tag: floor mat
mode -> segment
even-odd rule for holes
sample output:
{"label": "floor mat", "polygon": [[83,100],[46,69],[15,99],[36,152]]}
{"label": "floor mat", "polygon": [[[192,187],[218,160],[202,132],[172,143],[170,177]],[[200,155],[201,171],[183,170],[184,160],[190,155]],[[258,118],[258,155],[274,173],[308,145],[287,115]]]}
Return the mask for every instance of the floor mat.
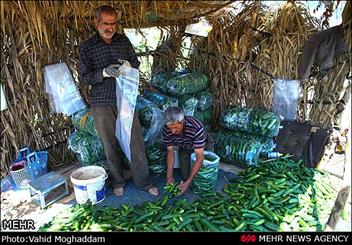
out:
{"label": "floor mat", "polygon": [[[132,179],[129,180],[125,186],[124,195],[119,197],[113,194],[111,188],[107,188],[106,198],[101,202],[96,205],[101,206],[106,206],[118,208],[122,204],[131,205],[133,206],[141,204],[147,201],[151,202],[156,201],[161,199],[165,196],[166,192],[163,188],[166,184],[166,174],[159,176],[150,176],[153,183],[159,190],[159,196],[153,196],[146,192],[137,188]],[[218,174],[217,182],[215,187],[215,191],[217,192],[221,191],[225,184],[229,183],[229,180],[237,176],[233,173],[229,172],[219,169]],[[181,196],[174,198],[174,201],[181,199],[186,199],[187,201],[192,202],[200,197],[193,192],[191,187],[188,191]],[[182,180],[181,175],[179,169],[174,169],[174,176],[175,182],[179,182]],[[74,200],[69,204],[75,205],[78,203]]]}

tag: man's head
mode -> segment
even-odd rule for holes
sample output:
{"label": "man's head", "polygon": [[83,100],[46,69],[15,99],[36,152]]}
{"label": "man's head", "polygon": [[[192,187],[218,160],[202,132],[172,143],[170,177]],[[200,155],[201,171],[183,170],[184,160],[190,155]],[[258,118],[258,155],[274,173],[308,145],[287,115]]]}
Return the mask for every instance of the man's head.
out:
{"label": "man's head", "polygon": [[110,6],[106,5],[105,5],[98,7],[95,11],[94,21],[95,27],[99,33],[99,34],[104,41],[110,41],[112,38],[116,30],[117,13],[116,13],[115,9]]}
{"label": "man's head", "polygon": [[176,134],[177,135],[182,134],[184,125],[184,121],[185,115],[181,108],[177,107],[170,107],[165,111],[164,116],[164,122],[168,129],[170,129],[172,134]]}

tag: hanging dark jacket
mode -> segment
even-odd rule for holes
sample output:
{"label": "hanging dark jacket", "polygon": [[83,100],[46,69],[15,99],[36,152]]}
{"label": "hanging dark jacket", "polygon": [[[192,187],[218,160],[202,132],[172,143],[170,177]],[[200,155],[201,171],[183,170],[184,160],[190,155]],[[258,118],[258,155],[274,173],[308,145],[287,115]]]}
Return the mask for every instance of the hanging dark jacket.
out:
{"label": "hanging dark jacket", "polygon": [[321,72],[324,72],[333,66],[334,58],[335,57],[347,51],[346,45],[343,40],[343,29],[342,24],[314,34],[313,33],[304,46],[301,58],[298,67],[299,75],[299,79],[303,80],[309,77],[311,68],[315,58],[316,63],[319,68]]}

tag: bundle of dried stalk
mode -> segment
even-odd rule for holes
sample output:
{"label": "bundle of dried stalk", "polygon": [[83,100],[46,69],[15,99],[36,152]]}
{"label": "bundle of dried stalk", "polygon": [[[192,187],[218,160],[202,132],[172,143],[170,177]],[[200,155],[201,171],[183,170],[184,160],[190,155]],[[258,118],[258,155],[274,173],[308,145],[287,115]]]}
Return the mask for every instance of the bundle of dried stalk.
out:
{"label": "bundle of dried stalk", "polygon": [[153,59],[152,74],[156,74],[175,71],[176,68],[179,61],[179,57],[182,57],[181,50],[182,40],[184,32],[186,26],[185,25],[181,26],[174,26],[170,27],[169,34],[160,44],[152,54]]}
{"label": "bundle of dried stalk", "polygon": [[299,3],[286,3],[279,8],[276,12],[269,12],[262,27],[265,31],[270,33],[272,35],[259,44],[259,50],[258,54],[255,58],[254,62],[258,67],[272,75],[271,77],[259,71],[255,70],[253,74],[256,90],[256,102],[261,105],[269,111],[271,108],[273,85],[273,78],[293,80],[298,79],[298,71],[297,67],[300,53],[310,33],[316,28],[317,24],[315,19],[311,17],[303,5]]}
{"label": "bundle of dried stalk", "polygon": [[[260,2],[253,2],[243,6],[243,8],[239,14],[234,14],[230,11],[227,15],[223,15],[209,20],[214,28],[207,38],[197,38],[193,43],[193,52],[191,56],[189,65],[191,70],[199,70],[208,75],[212,82],[211,87],[214,98],[214,118],[217,118],[221,112],[231,105],[244,106],[249,106],[251,102],[248,96],[252,91],[252,87],[248,84],[251,74],[251,68],[248,62],[252,54],[254,48],[263,37],[252,29],[262,24],[265,8]],[[217,128],[217,124],[214,120],[213,127]]]}

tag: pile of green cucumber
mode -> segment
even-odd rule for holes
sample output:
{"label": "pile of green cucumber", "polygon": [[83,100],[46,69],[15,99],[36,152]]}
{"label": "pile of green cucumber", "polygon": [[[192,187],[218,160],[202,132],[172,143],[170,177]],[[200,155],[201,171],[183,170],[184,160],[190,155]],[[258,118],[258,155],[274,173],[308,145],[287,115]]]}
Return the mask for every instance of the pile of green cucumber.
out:
{"label": "pile of green cucumber", "polygon": [[227,232],[246,231],[319,231],[324,230],[324,226],[336,196],[337,192],[331,185],[329,176],[320,170],[304,167],[301,162],[295,162],[285,157],[271,159],[258,165],[247,168],[237,178],[231,179],[221,192],[217,193],[213,192],[202,195],[199,199],[191,203],[184,199],[175,199],[171,203],[169,194],[154,202],[146,202],[138,206],[131,206],[123,204],[118,208],[94,206],[88,204],[84,205],[77,205],[56,217],[49,223],[41,227],[39,231],[172,231],[176,232],[181,231],[191,232],[196,231],[223,231]]}

